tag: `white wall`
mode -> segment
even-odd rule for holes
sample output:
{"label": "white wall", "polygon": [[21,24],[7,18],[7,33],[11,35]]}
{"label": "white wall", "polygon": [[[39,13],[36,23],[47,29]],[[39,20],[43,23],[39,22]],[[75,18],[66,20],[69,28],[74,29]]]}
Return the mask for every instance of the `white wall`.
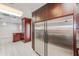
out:
{"label": "white wall", "polygon": [[20,32],[21,32],[20,25],[18,24],[6,23],[7,25],[4,26],[4,24],[3,26],[1,21],[0,23],[0,44],[3,43],[12,42],[13,38],[13,33]]}

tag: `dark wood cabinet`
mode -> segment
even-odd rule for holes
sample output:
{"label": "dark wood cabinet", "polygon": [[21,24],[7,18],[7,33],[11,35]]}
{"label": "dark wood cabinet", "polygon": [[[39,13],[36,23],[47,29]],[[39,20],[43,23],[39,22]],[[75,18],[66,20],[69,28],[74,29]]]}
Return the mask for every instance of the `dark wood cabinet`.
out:
{"label": "dark wood cabinet", "polygon": [[24,40],[24,36],[23,33],[13,33],[13,42],[15,42],[19,41]]}
{"label": "dark wood cabinet", "polygon": [[23,27],[24,39],[23,41],[26,42],[31,41],[31,19],[25,18],[25,16],[22,20]]}
{"label": "dark wood cabinet", "polygon": [[[55,18],[61,17],[67,15],[73,14],[73,4],[72,3],[68,4],[70,3],[63,4],[65,3],[49,3],[45,5],[38,9],[32,13],[33,17],[35,17],[35,22],[41,21],[48,20]],[[71,7],[70,8],[70,6],[71,6]]]}

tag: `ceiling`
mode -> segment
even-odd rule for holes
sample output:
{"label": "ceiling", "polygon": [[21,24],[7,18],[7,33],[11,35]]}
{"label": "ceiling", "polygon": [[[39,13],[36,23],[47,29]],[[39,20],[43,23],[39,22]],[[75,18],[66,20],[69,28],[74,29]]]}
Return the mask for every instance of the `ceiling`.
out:
{"label": "ceiling", "polygon": [[[23,13],[22,17],[32,18],[32,12],[37,9],[44,5],[46,3],[4,3],[4,4],[19,10],[23,12],[24,14]],[[14,16],[1,13],[0,14],[0,22],[4,22],[13,23],[21,23],[21,19],[17,17]]]}
{"label": "ceiling", "polygon": [[10,3],[6,4],[8,3],[4,4],[7,5],[11,7],[15,8],[21,11],[23,11],[24,14],[22,15],[29,18],[33,17],[32,16],[32,14],[31,13],[35,10],[39,8],[45,4],[46,3]]}

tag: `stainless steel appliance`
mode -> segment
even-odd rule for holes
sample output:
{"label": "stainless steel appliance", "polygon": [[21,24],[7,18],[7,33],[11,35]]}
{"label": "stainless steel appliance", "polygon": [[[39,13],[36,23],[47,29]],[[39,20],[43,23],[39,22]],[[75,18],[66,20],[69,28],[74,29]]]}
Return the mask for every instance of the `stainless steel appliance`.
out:
{"label": "stainless steel appliance", "polygon": [[73,50],[72,49],[73,43],[72,45],[73,41],[73,15],[69,16],[59,18],[53,19],[52,19],[48,21],[47,22],[47,26],[48,40],[48,49],[47,47],[48,51],[48,55],[50,56],[54,55],[52,56],[61,56],[65,55],[65,56],[69,55],[73,55]]}
{"label": "stainless steel appliance", "polygon": [[[32,27],[34,27],[33,34],[34,32],[34,37],[32,43],[33,41],[33,48],[37,53],[41,55],[56,56],[64,56],[62,55],[66,56],[69,55],[67,56],[72,55],[79,55],[78,53],[79,47],[79,38],[78,40],[79,36],[79,7],[78,9],[79,4],[77,3],[78,4],[66,3],[68,4],[64,3],[49,3],[45,5],[33,12],[33,14],[32,14],[34,19],[34,23],[33,21],[34,26]],[[43,32],[42,30],[40,31],[37,29],[36,31],[36,27],[40,28],[38,29],[43,29]],[[43,24],[39,26],[35,26],[40,23],[44,23]],[[38,41],[41,40],[42,43],[39,43],[41,41]],[[37,38],[35,37],[39,37]],[[40,39],[38,40],[38,38]]]}
{"label": "stainless steel appliance", "polygon": [[44,33],[45,35],[44,30],[44,22],[38,22],[40,23],[36,23],[35,26],[35,50],[38,54],[43,55],[44,55]]}

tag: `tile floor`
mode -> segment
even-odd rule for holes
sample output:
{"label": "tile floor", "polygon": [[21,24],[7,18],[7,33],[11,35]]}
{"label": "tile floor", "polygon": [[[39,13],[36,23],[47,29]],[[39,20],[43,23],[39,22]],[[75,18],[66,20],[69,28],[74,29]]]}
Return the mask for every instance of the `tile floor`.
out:
{"label": "tile floor", "polygon": [[7,41],[9,42],[0,44],[0,56],[38,56],[33,50],[31,47],[31,42],[29,42],[25,43],[21,41],[13,43],[12,41]]}

